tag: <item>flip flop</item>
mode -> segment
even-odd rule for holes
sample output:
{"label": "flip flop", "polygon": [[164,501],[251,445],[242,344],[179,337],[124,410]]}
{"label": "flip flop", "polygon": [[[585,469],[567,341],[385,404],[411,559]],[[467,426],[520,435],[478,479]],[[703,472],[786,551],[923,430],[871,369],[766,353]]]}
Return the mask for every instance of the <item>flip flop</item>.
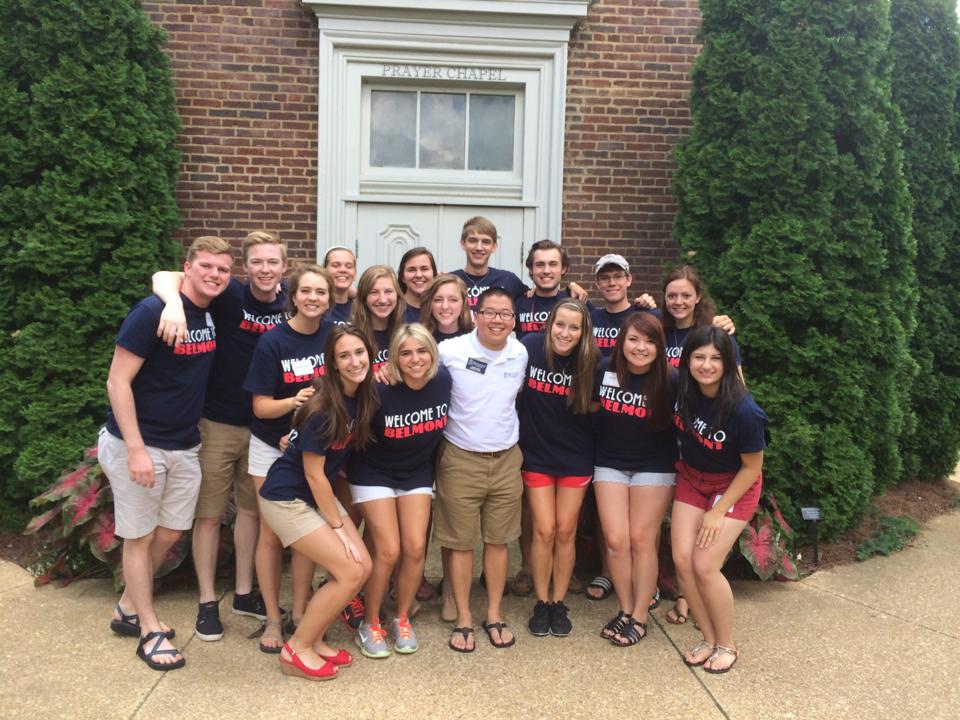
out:
{"label": "flip flop", "polygon": [[668,622],[675,625],[684,625],[687,620],[687,615],[680,612],[675,603],[674,607],[667,611],[665,617]]}
{"label": "flip flop", "polygon": [[452,636],[457,633],[462,634],[465,643],[469,640],[470,636],[474,634],[474,628],[470,627],[455,627],[451,632],[451,638],[447,645],[454,651],[462,653],[471,653],[475,651],[476,647],[476,641],[474,640],[474,647],[457,647],[452,644]]}
{"label": "flip flop", "polygon": [[[612,594],[613,590],[612,580],[608,577],[603,575],[598,575],[589,583],[584,591],[587,598],[591,600],[598,601],[604,600]],[[600,596],[594,595],[589,592],[591,588],[599,588],[601,592]]]}
{"label": "flip flop", "polygon": [[[516,640],[515,636],[508,641],[502,642],[503,630],[509,626],[504,622],[484,623],[483,628],[486,632],[489,640],[492,646],[498,649],[503,649],[508,648],[514,645]],[[496,630],[500,634],[501,640],[499,643],[495,641],[492,631]]]}
{"label": "flip flop", "polygon": [[723,674],[729,672],[737,663],[739,656],[738,649],[717,645],[714,650],[714,653],[704,662],[716,660],[723,654],[730,654],[734,656],[734,660],[730,665],[725,668],[719,669],[714,669],[703,666],[705,672],[713,674]]}

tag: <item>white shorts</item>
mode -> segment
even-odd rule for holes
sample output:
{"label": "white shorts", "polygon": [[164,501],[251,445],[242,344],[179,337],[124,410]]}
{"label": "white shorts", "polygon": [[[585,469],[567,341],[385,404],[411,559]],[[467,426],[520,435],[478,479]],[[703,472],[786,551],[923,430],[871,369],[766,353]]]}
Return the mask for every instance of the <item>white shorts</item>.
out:
{"label": "white shorts", "polygon": [[115,534],[120,538],[135,539],[146,536],[159,526],[173,530],[187,530],[192,528],[200,485],[201,475],[198,457],[200,445],[184,450],[168,450],[147,446],[146,449],[154,464],[155,482],[152,488],[143,487],[130,479],[127,449],[123,441],[101,427],[98,442],[98,460],[109,481],[114,498]]}
{"label": "white shorts", "polygon": [[390,498],[396,498],[411,495],[425,495],[433,497],[433,490],[429,487],[421,487],[406,491],[383,486],[370,486],[349,484],[352,501],[354,505],[365,502]]}
{"label": "white shorts", "polygon": [[594,476],[594,482],[607,482],[637,487],[645,486],[656,487],[673,487],[676,483],[676,473],[672,472],[666,473],[644,472],[630,473],[607,467],[595,467]]}
{"label": "white shorts", "polygon": [[268,471],[272,464],[283,454],[278,447],[271,446],[255,436],[251,435],[250,440],[248,458],[248,471],[251,476],[258,477],[266,477]]}

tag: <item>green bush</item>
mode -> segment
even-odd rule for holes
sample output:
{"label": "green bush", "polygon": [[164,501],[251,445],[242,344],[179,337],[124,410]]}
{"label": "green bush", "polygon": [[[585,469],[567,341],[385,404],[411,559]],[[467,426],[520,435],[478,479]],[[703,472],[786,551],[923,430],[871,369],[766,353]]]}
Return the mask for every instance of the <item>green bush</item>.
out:
{"label": "green bush", "polygon": [[675,190],[680,204],[674,230],[683,250],[693,253],[722,310],[736,316],[748,385],[771,418],[772,442],[765,461],[765,478],[781,501],[789,521],[799,528],[798,505],[814,504],[824,508],[823,530],[829,537],[862,516],[873,494],[903,477],[899,441],[908,415],[908,390],[915,367],[906,347],[915,322],[916,286],[910,200],[903,177],[899,145],[903,122],[891,100],[888,5],[884,0],[833,0],[829,2],[742,0],[703,0],[701,35],[704,46],[692,72],[691,133],[677,148]]}
{"label": "green bush", "polygon": [[953,472],[960,454],[960,292],[960,235],[957,228],[958,196],[958,89],[960,85],[960,44],[955,3],[951,0],[895,0],[891,5],[892,47],[894,55],[893,96],[905,120],[904,169],[914,204],[913,227],[918,247],[916,267],[920,289],[917,313],[918,327],[910,346],[919,367],[911,398],[916,421],[906,432],[903,444],[906,475],[935,481]]}
{"label": "green bush", "polygon": [[173,196],[180,159],[174,145],[178,127],[168,60],[161,51],[163,38],[136,1],[1,0],[0,11],[0,270],[0,475],[5,481],[0,496],[7,526],[20,520],[29,500],[94,441],[106,409],[105,380],[115,334],[130,305],[148,292],[151,271],[172,264],[178,253],[171,234],[179,220]]}

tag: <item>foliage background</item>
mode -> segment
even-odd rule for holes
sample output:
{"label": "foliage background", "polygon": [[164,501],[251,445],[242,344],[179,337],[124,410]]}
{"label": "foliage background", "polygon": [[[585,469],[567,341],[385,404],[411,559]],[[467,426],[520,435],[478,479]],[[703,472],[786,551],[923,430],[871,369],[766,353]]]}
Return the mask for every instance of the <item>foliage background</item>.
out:
{"label": "foliage background", "polygon": [[800,527],[798,506],[809,503],[824,508],[823,528],[829,536],[860,518],[873,494],[905,477],[900,442],[916,430],[909,395],[917,367],[907,348],[917,317],[916,246],[911,227],[911,200],[902,170],[902,119],[892,100],[889,7],[885,0],[833,0],[829,2],[742,0],[702,0],[704,50],[694,65],[691,105],[693,127],[678,148],[675,187],[680,206],[674,229],[682,249],[693,253],[721,307],[736,315],[748,385],[773,420],[764,475],[782,502],[789,521]]}
{"label": "foliage background", "polygon": [[0,464],[2,521],[9,526],[20,520],[29,500],[77,459],[93,440],[106,408],[105,379],[115,334],[130,305],[149,292],[149,273],[174,262],[180,252],[170,237],[179,220],[173,195],[180,160],[174,144],[178,126],[168,60],[161,50],[164,37],[134,0],[43,0],[0,0],[0,258]]}

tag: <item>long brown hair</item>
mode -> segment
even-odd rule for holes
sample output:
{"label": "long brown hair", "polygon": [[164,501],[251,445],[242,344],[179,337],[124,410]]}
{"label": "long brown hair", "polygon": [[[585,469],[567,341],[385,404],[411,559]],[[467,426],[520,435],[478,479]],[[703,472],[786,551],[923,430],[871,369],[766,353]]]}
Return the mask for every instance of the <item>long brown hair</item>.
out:
{"label": "long brown hair", "polygon": [[450,283],[457,286],[462,302],[462,309],[458,324],[460,331],[469,332],[473,330],[474,326],[473,316],[468,303],[466,286],[458,276],[451,274],[442,274],[435,277],[421,297],[421,324],[434,335],[438,330],[436,320],[432,314],[432,306],[435,295],[443,285]]}
{"label": "long brown hair", "polygon": [[626,317],[611,355],[609,369],[616,373],[621,388],[628,388],[630,373],[625,353],[625,340],[628,332],[632,330],[646,337],[656,345],[656,357],[651,368],[646,375],[649,381],[646,391],[651,427],[655,430],[666,430],[672,422],[672,414],[668,366],[663,328],[660,322],[653,314],[646,312],[638,312]]}
{"label": "long brown hair", "polygon": [[357,294],[351,308],[350,323],[361,330],[367,338],[371,347],[377,346],[374,333],[372,313],[367,305],[367,298],[377,280],[386,277],[391,280],[397,295],[397,303],[395,308],[387,319],[387,330],[391,335],[403,322],[406,305],[396,275],[392,269],[384,265],[373,265],[365,270],[358,281]]}
{"label": "long brown hair", "polygon": [[552,371],[555,351],[551,332],[558,312],[565,309],[578,313],[581,321],[581,336],[572,353],[572,365],[571,390],[567,400],[567,407],[576,414],[585,414],[589,412],[593,396],[595,376],[600,354],[593,336],[591,316],[585,305],[574,299],[565,299],[554,305],[549,314],[545,324],[544,336],[547,366]]}
{"label": "long brown hair", "polygon": [[707,286],[702,280],[696,269],[689,265],[684,264],[672,268],[663,276],[662,289],[664,296],[664,309],[662,313],[662,323],[665,328],[675,328],[675,320],[666,308],[666,302],[665,298],[667,286],[672,282],[678,280],[686,280],[690,282],[700,299],[695,306],[693,316],[693,326],[698,327],[711,324],[716,313],[716,306],[709,294]]}
{"label": "long brown hair", "polygon": [[344,336],[354,336],[361,340],[368,354],[369,368],[366,376],[358,387],[355,395],[356,413],[353,429],[353,445],[360,450],[364,449],[372,438],[371,421],[380,406],[373,377],[372,366],[374,355],[372,344],[360,329],[351,325],[337,325],[331,329],[324,345],[326,376],[315,378],[312,384],[315,392],[295,413],[293,427],[300,430],[316,412],[326,412],[328,418],[324,426],[318,429],[318,437],[329,445],[344,442],[351,433],[342,380],[336,366],[336,345]]}

